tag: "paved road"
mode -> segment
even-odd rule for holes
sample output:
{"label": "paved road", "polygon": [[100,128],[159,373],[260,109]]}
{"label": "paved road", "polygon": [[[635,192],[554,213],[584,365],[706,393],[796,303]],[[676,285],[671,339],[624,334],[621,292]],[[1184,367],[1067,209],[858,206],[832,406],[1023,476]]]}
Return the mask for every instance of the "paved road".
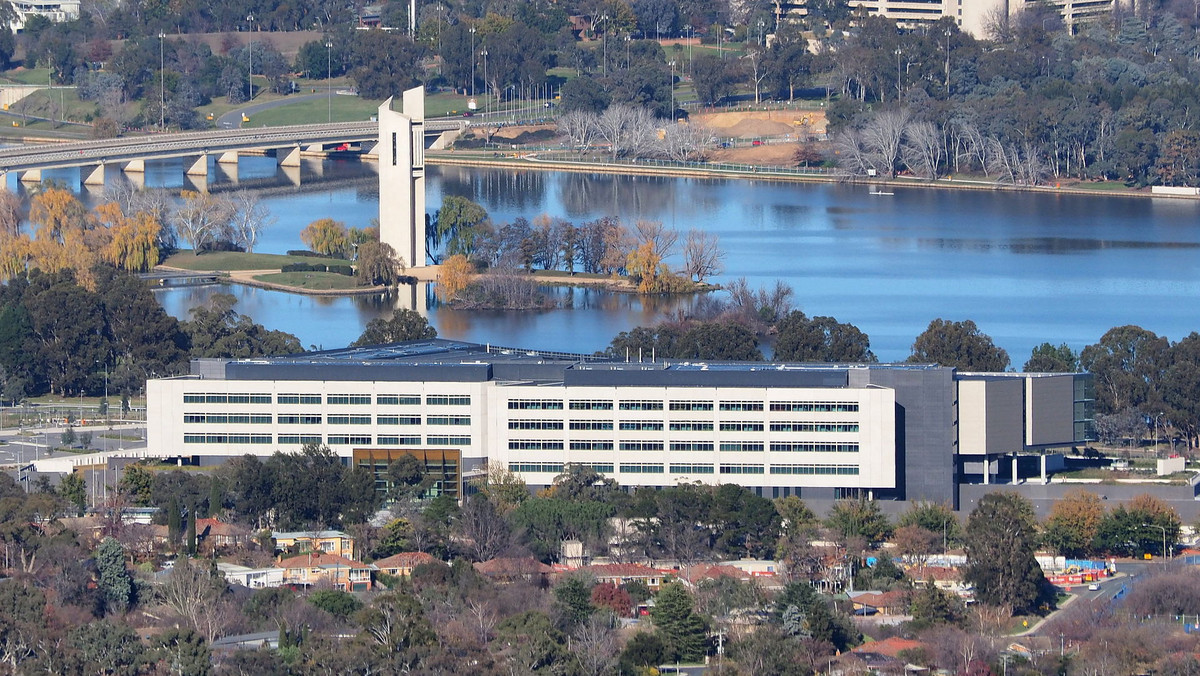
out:
{"label": "paved road", "polygon": [[[49,427],[25,430],[34,434],[23,434],[12,428],[0,430],[0,450],[0,465],[15,464],[26,464],[36,459],[74,455],[64,451],[47,453],[47,448],[54,448],[62,446],[61,438],[65,428],[57,427]],[[91,426],[74,429],[76,435],[88,433],[92,435],[91,448],[86,452],[96,452],[122,449],[129,450],[145,448],[145,423],[133,423],[131,424],[114,424],[111,431],[107,426]],[[136,432],[140,436],[138,440],[109,438],[104,435],[113,434],[129,435]]]}
{"label": "paved road", "polygon": [[[240,128],[243,114],[253,120],[253,116],[258,113],[267,110],[293,104],[320,99],[325,100],[328,95],[323,92],[318,94],[311,94],[296,96],[291,96],[272,101],[249,105],[226,113],[217,119],[217,128],[226,129]],[[339,95],[335,89],[334,95]]]}

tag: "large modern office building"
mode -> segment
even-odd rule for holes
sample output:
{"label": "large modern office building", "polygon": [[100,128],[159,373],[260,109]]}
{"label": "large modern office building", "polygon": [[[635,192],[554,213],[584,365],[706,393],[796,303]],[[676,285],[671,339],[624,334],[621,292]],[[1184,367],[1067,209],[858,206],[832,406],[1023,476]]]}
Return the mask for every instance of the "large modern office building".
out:
{"label": "large modern office building", "polygon": [[1090,413],[1090,378],[1079,374],[957,374],[954,369],[935,365],[813,364],[654,361],[626,362],[585,356],[502,348],[437,339],[268,359],[195,361],[189,376],[151,380],[148,384],[148,451],[155,455],[203,465],[240,455],[298,451],[305,443],[322,442],[348,462],[375,470],[382,487],[386,466],[402,454],[416,455],[439,480],[436,489],[461,496],[464,478],[483,473],[491,462],[519,473],[531,487],[548,485],[570,464],[587,465],[628,487],[673,485],[681,482],[738,483],[768,497],[795,495],[818,500],[855,496],[957,503],[957,485],[966,475],[988,482],[1004,457],[1078,443],[1087,436]]}
{"label": "large modern office building", "polygon": [[[1067,28],[1073,32],[1081,24],[1109,19],[1117,9],[1132,11],[1134,7],[1132,0],[850,0],[850,7],[860,8],[869,14],[893,18],[902,28],[915,29],[935,23],[944,17],[953,18],[961,30],[979,38],[986,37],[988,22],[1004,16],[1014,17],[1021,12],[1036,6],[1043,7],[1058,14]],[[808,0],[775,0],[774,7],[777,22],[800,19],[808,15]]]}

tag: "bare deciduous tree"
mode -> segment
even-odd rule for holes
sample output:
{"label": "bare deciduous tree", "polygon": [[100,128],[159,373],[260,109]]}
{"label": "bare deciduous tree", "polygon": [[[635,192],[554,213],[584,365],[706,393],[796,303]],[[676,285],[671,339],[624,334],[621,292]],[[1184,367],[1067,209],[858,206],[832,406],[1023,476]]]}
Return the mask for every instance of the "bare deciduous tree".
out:
{"label": "bare deciduous tree", "polygon": [[260,200],[257,194],[241,189],[232,195],[232,213],[230,219],[230,230],[234,243],[243,247],[247,253],[252,253],[262,231],[274,223],[276,219]]}
{"label": "bare deciduous tree", "polygon": [[721,273],[722,264],[725,254],[719,245],[719,237],[715,234],[692,229],[686,235],[683,251],[684,263],[684,269],[695,281],[701,282],[708,277]]}
{"label": "bare deciduous tree", "polygon": [[598,612],[593,614],[584,622],[578,626],[573,634],[573,650],[578,660],[583,673],[589,676],[600,676],[611,673],[615,670],[620,645],[620,641],[616,628],[616,617],[610,612]]}
{"label": "bare deciduous tree", "polygon": [[463,535],[469,542],[469,551],[476,560],[483,561],[493,559],[509,545],[511,536],[507,523],[491,502],[484,497],[469,499],[464,504],[459,522]]}
{"label": "bare deciduous tree", "polygon": [[573,146],[580,152],[590,147],[597,130],[596,124],[597,116],[593,113],[581,110],[576,110],[565,113],[557,118],[556,122],[559,133],[567,136]]}
{"label": "bare deciduous tree", "polygon": [[206,570],[194,566],[186,558],[181,558],[174,567],[166,582],[158,588],[157,598],[160,602],[210,642],[220,636],[233,619],[228,606],[222,599],[226,586],[225,581]]}
{"label": "bare deciduous tree", "polygon": [[635,225],[636,246],[641,246],[645,244],[649,244],[653,253],[661,259],[672,254],[679,237],[678,231],[667,227],[660,221],[638,220]]}
{"label": "bare deciduous tree", "polygon": [[659,152],[666,158],[675,161],[700,161],[704,159],[712,135],[711,130],[697,122],[691,122],[684,124],[674,123],[668,124],[664,127],[662,137],[658,143]]}
{"label": "bare deciduous tree", "polygon": [[910,123],[906,129],[902,149],[902,155],[904,163],[914,174],[925,178],[936,179],[945,154],[943,137],[939,129],[933,123],[926,121]]}
{"label": "bare deciduous tree", "polygon": [[910,120],[910,113],[904,108],[881,112],[874,116],[864,127],[862,131],[863,142],[869,153],[868,158],[877,171],[895,177],[901,151],[902,141]]}
{"label": "bare deciduous tree", "polygon": [[608,144],[611,158],[615,160],[619,156],[646,154],[653,146],[656,135],[654,120],[648,110],[622,105],[614,105],[605,110],[596,120],[596,135]]}
{"label": "bare deciduous tree", "polygon": [[172,214],[171,221],[179,236],[198,250],[208,244],[228,238],[228,228],[233,209],[232,205],[228,200],[204,193],[184,190],[181,194],[184,203]]}

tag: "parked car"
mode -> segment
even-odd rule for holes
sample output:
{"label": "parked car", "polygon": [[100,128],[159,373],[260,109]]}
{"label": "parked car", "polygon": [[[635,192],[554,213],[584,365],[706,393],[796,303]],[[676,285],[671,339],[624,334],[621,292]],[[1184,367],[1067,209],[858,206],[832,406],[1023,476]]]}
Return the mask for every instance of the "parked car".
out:
{"label": "parked car", "polygon": [[1098,591],[1101,589],[1101,585],[1097,582],[1092,582],[1094,583],[1089,584],[1088,589],[1090,591]]}

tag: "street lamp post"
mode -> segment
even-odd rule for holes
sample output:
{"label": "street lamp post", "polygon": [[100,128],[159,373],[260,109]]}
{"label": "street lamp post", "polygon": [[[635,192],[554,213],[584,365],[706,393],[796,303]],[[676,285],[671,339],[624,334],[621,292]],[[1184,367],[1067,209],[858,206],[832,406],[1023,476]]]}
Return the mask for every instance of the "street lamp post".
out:
{"label": "street lamp post", "polygon": [[473,25],[469,30],[471,37],[471,52],[472,56],[471,67],[471,72],[470,95],[473,99],[475,95],[475,67],[476,63],[475,54],[475,39],[476,29]]}
{"label": "street lamp post", "polygon": [[248,45],[248,62],[249,66],[248,83],[248,102],[253,100],[253,24],[254,18],[252,13],[247,16],[249,32]]}
{"label": "street lamp post", "polygon": [[326,84],[327,88],[327,121],[331,123],[331,54],[332,42],[328,42],[324,43],[327,48],[327,80]]}
{"label": "street lamp post", "polygon": [[607,71],[607,22],[608,18],[606,14],[600,17],[600,22],[605,24],[602,34],[602,75],[606,75]]}
{"label": "street lamp post", "polygon": [[481,51],[481,55],[483,58],[483,73],[485,89],[485,113],[489,105],[489,85],[487,69],[487,60],[488,52],[486,48]]}
{"label": "street lamp post", "polygon": [[950,91],[950,39],[954,31],[947,27],[944,32],[946,39],[945,77],[945,87],[947,99],[949,97]]}
{"label": "street lamp post", "polygon": [[165,128],[165,33],[159,32],[160,46],[160,130]]}
{"label": "street lamp post", "polygon": [[757,24],[759,31],[759,37],[758,42],[760,47],[764,46],[763,45],[763,30],[765,26],[765,22],[760,18]]}
{"label": "street lamp post", "polygon": [[626,35],[625,37],[627,57],[626,62],[626,70],[628,70],[630,66],[630,46],[632,39],[631,35]]}
{"label": "street lamp post", "polygon": [[902,50],[898,48],[894,52],[897,59],[897,90],[898,94],[897,98],[898,102],[902,96],[901,71],[901,60]]}
{"label": "street lamp post", "polygon": [[677,61],[672,60],[669,62],[670,70],[670,77],[669,84],[671,103],[670,116],[673,121],[675,116],[674,91],[674,69]]}
{"label": "street lamp post", "polygon": [[1154,419],[1155,425],[1154,450],[1156,459],[1159,457],[1159,420],[1162,415],[1161,412],[1156,414]]}

